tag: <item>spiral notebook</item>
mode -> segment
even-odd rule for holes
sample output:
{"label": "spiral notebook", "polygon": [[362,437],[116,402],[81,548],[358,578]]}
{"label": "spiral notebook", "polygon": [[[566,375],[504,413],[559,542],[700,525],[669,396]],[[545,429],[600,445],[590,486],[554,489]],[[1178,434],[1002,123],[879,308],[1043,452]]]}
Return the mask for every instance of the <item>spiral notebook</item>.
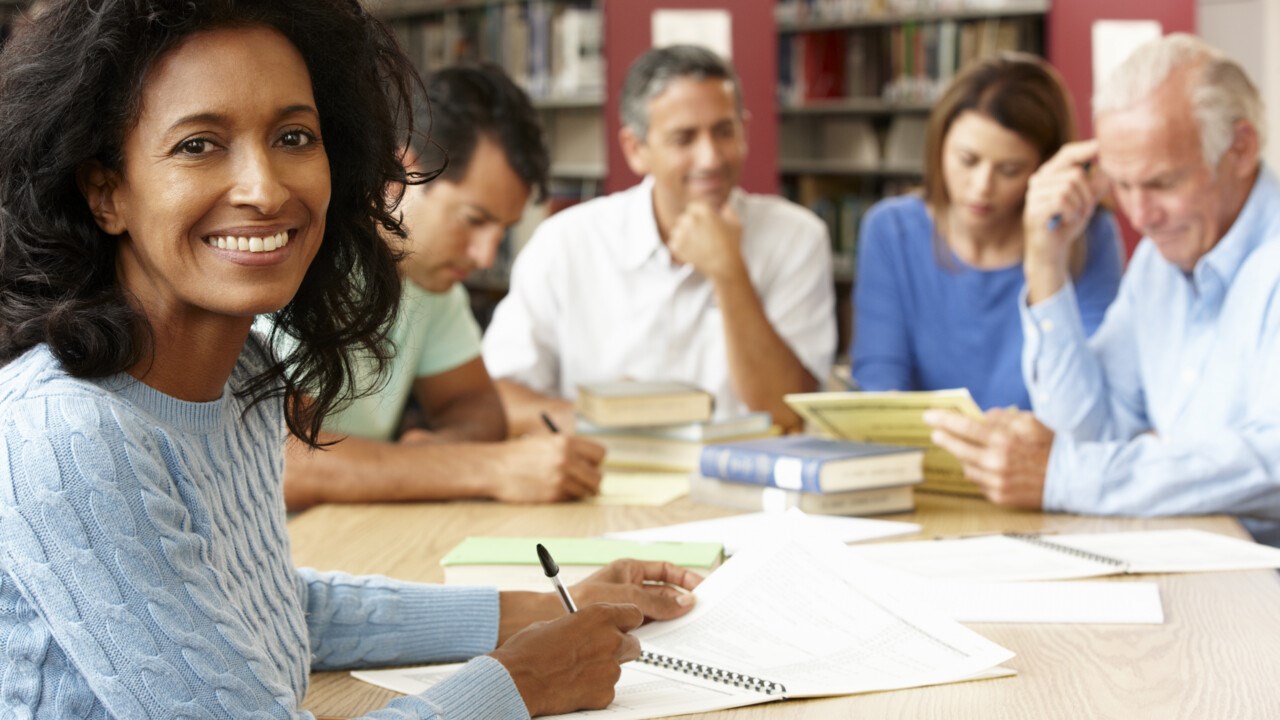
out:
{"label": "spiral notebook", "polygon": [[1121,574],[1197,572],[1280,568],[1280,549],[1237,538],[1194,529],[1177,529],[1105,533],[1048,535],[1008,533],[988,536],[855,546],[848,549],[851,556],[933,579],[988,581],[1020,581],[1063,580]]}
{"label": "spiral notebook", "polygon": [[[890,601],[880,594],[882,571],[873,565],[848,561],[843,544],[794,532],[771,543],[760,543],[732,557],[699,587],[696,609],[679,619],[645,625],[634,632],[646,650],[640,660],[624,666],[613,704],[603,710],[576,714],[572,717],[604,717],[634,720],[729,708],[790,698],[839,695],[928,685],[1013,674],[998,666],[1013,654],[941,614],[908,601]],[[457,666],[354,672],[356,678],[406,693],[420,692]]]}

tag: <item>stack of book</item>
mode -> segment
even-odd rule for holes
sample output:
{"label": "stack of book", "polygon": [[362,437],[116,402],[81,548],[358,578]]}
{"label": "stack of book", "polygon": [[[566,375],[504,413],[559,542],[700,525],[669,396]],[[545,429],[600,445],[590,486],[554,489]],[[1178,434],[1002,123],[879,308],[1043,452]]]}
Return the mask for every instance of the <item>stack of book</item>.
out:
{"label": "stack of book", "polygon": [[647,427],[705,421],[711,419],[714,398],[708,393],[687,383],[662,381],[625,381],[586,384],[578,386],[577,413],[596,427],[616,428],[627,427]]}
{"label": "stack of book", "polygon": [[605,466],[612,468],[691,472],[697,469],[702,450],[708,443],[737,441],[771,436],[778,432],[768,412],[757,412],[733,418],[654,426],[603,427],[581,417],[577,424],[577,434],[589,438],[605,447],[607,452]]}
{"label": "stack of book", "polygon": [[607,452],[605,463],[606,467],[661,471],[690,472],[696,470],[702,449],[707,443],[765,437],[776,433],[768,412],[752,413],[736,418],[712,419],[712,395],[684,383],[623,381],[579,386],[577,432],[604,446]]}
{"label": "stack of book", "polygon": [[796,507],[807,513],[837,515],[867,515],[911,511],[914,507],[913,487],[923,479],[923,451],[915,448],[825,439],[805,436],[786,436],[706,446],[701,453],[698,474],[691,479],[690,497],[695,501],[752,511],[778,511]]}

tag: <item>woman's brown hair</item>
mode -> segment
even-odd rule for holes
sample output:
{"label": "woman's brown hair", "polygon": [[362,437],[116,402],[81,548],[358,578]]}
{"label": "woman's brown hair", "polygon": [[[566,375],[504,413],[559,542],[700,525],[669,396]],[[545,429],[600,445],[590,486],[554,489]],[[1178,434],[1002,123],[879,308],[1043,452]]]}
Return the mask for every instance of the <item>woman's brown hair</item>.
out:
{"label": "woman's brown hair", "polygon": [[[1042,58],[1026,53],[1007,52],[971,62],[956,76],[931,111],[925,137],[924,200],[936,220],[945,217],[952,200],[948,195],[943,174],[943,146],[948,132],[957,118],[966,111],[977,112],[1020,136],[1038,150],[1041,164],[1048,160],[1065,144],[1075,138],[1074,110],[1070,95],[1057,71]],[[1085,242],[1077,242],[1073,248],[1071,260],[1072,275],[1077,275],[1083,270]]]}

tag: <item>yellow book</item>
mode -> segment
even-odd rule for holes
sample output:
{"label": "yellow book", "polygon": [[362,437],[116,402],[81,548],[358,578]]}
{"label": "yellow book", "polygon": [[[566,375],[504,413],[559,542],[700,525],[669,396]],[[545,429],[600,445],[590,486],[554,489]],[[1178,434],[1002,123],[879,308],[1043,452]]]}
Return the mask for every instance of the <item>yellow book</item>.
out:
{"label": "yellow book", "polygon": [[846,392],[789,394],[785,398],[786,403],[805,419],[808,430],[813,433],[853,441],[902,445],[924,448],[924,481],[917,490],[981,496],[981,490],[964,476],[960,463],[951,453],[933,444],[930,438],[932,429],[923,420],[923,413],[930,409],[952,410],[979,420],[983,415],[966,388],[935,391]]}

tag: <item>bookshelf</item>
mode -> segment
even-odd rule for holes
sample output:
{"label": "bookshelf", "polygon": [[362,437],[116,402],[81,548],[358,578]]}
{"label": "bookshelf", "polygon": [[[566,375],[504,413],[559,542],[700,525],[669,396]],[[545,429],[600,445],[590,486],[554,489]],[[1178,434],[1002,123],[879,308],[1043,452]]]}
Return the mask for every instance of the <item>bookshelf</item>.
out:
{"label": "bookshelf", "polygon": [[1044,55],[1046,18],[1051,8],[1048,0],[784,0],[775,7],[778,39],[779,173],[784,195],[816,212],[828,225],[832,238],[838,305],[839,349],[843,356],[852,340],[852,285],[856,273],[857,233],[862,214],[877,200],[917,188],[923,177],[923,144],[929,110],[958,69],[968,61],[1011,49]]}

